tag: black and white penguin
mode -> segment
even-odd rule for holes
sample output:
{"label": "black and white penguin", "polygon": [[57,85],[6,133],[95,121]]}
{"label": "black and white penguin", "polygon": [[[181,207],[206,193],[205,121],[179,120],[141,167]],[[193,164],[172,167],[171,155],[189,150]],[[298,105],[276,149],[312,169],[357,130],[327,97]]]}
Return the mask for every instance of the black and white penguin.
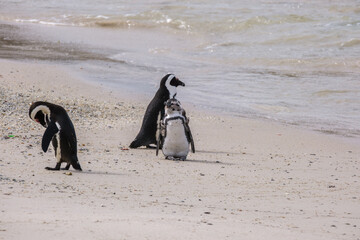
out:
{"label": "black and white penguin", "polygon": [[71,164],[74,169],[82,171],[81,167],[78,161],[77,154],[77,141],[74,127],[65,109],[61,106],[46,102],[40,101],[34,103],[30,106],[29,113],[30,118],[36,122],[39,123],[46,128],[42,140],[42,148],[45,153],[48,149],[49,145],[51,141],[54,148],[55,154],[57,161],[55,168],[47,167],[44,169],[51,170],[60,170],[61,162],[66,162],[67,164],[63,170],[68,170]]}
{"label": "black and white penguin", "polygon": [[143,146],[150,147],[149,144],[156,144],[156,135],[159,112],[162,120],[164,113],[164,104],[167,100],[175,97],[177,92],[177,86],[185,86],[185,84],[177,78],[176,78],[174,74],[167,74],[161,79],[160,86],[154,97],[149,104],[144,115],[141,128],[139,132],[136,137],[130,145],[130,148],[137,148]]}
{"label": "black and white penguin", "polygon": [[191,145],[192,152],[195,153],[194,143],[189,125],[189,120],[186,116],[185,110],[181,106],[180,102],[176,99],[173,98],[168,100],[165,104],[165,116],[161,121],[159,125],[160,130],[157,139],[157,148],[156,155],[158,155],[158,151],[161,146],[161,148],[163,153],[167,159],[176,160],[185,160],[189,152],[189,146]]}

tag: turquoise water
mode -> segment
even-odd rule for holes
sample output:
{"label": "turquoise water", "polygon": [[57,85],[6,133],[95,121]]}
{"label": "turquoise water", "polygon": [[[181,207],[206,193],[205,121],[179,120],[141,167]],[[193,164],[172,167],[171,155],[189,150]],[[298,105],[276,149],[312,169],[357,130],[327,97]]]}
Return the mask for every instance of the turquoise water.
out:
{"label": "turquoise water", "polygon": [[62,63],[77,69],[89,80],[101,83],[112,88],[152,96],[161,77],[168,72],[173,72],[188,85],[181,89],[178,96],[182,102],[190,102],[194,105],[239,116],[265,118],[306,127],[311,129],[348,136],[360,137],[360,1],[313,1],[309,2],[287,1],[153,1],[88,1],[50,1],[0,0],[0,58],[35,59]]}

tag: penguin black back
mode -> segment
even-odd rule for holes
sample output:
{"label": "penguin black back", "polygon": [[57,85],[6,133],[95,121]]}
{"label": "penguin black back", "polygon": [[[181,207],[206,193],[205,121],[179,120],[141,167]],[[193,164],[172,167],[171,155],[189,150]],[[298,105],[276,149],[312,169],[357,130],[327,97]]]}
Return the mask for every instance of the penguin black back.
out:
{"label": "penguin black back", "polygon": [[70,119],[65,109],[58,105],[47,102],[40,101],[34,103],[30,106],[29,113],[30,118],[36,122],[40,123],[44,127],[46,128],[42,140],[42,148],[44,152],[46,152],[51,141],[54,148],[56,157],[58,161],[56,167],[54,168],[47,167],[46,169],[51,170],[59,170],[62,162],[67,162],[65,169],[68,170],[71,164],[76,170],[81,170],[77,157],[77,142],[75,130],[73,124]]}
{"label": "penguin black back", "polygon": [[142,123],[141,128],[134,141],[130,144],[130,148],[137,148],[141,146],[145,146],[150,147],[149,144],[156,144],[156,138],[157,124],[159,112],[161,116],[161,120],[164,115],[164,104],[167,100],[176,96],[176,86],[184,86],[186,85],[172,74],[167,74],[161,79],[160,86],[154,97],[150,102],[145,112]]}

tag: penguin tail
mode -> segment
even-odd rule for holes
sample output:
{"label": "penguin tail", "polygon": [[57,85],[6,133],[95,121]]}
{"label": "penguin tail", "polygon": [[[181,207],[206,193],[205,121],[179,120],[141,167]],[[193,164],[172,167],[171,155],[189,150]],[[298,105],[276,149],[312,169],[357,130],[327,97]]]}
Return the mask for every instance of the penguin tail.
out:
{"label": "penguin tail", "polygon": [[137,148],[141,146],[142,146],[142,145],[138,139],[135,139],[130,145],[129,147],[132,148]]}
{"label": "penguin tail", "polygon": [[82,171],[82,169],[76,156],[74,157],[73,158],[71,164],[72,165],[74,169],[81,171]]}

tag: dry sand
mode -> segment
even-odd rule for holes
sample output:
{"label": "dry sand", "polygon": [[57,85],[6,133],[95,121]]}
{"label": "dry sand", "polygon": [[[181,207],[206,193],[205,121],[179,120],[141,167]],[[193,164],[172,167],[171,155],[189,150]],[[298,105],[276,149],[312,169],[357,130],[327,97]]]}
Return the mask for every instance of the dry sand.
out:
{"label": "dry sand", "polygon": [[[0,96],[1,106],[0,117],[0,239],[207,239],[325,239],[360,239],[360,188],[359,177],[360,139],[349,139],[256,120],[218,116],[196,110],[183,103],[191,119],[190,124],[194,135],[197,152],[189,155],[187,161],[166,161],[161,154],[157,157],[154,150],[140,149],[126,149],[137,133],[147,103],[130,101],[121,95],[83,82],[66,69],[57,66],[34,63],[23,63],[0,60]],[[46,171],[45,166],[55,167],[56,162],[53,151],[43,153],[40,144],[44,128],[29,119],[28,114],[29,103],[39,100],[48,101],[65,106],[77,130],[80,163],[84,171]]]}

